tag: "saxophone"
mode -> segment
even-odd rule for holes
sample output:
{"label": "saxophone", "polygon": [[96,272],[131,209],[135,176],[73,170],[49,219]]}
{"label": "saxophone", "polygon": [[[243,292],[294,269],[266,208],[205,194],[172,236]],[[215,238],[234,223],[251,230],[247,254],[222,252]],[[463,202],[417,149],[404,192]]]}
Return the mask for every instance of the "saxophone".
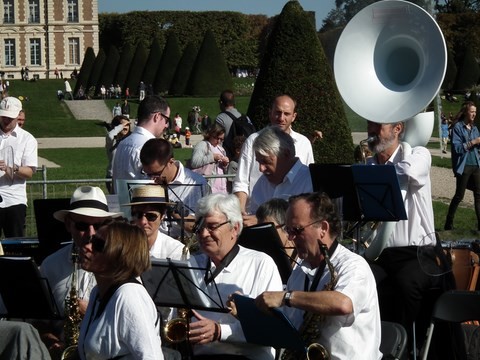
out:
{"label": "saxophone", "polygon": [[[305,312],[304,319],[299,331],[305,344],[309,344],[305,352],[295,351],[286,348],[282,355],[281,360],[297,360],[301,359],[314,360],[328,360],[331,358],[329,352],[323,345],[316,342],[320,336],[318,324],[325,320],[325,315],[309,312]],[[324,258],[330,274],[330,281],[325,286],[323,290],[328,291],[334,290],[338,279],[338,276],[330,260],[327,246],[319,241],[320,245],[320,250]]]}
{"label": "saxophone", "polygon": [[73,267],[70,290],[68,295],[65,299],[65,316],[64,329],[65,349],[62,354],[61,360],[72,360],[78,358],[77,350],[77,346],[79,334],[79,327],[81,320],[81,316],[78,302],[77,281],[78,254],[76,253],[75,246],[73,244],[71,260],[72,258]]}

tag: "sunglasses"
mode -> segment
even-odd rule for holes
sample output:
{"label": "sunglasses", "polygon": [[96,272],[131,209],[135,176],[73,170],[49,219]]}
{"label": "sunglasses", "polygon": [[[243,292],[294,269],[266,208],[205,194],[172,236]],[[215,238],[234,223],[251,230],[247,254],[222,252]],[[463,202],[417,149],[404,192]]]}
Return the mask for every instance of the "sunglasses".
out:
{"label": "sunglasses", "polygon": [[94,252],[101,253],[104,251],[105,245],[105,240],[95,235],[93,235],[88,242],[92,244],[92,249]]}
{"label": "sunglasses", "polygon": [[136,219],[140,220],[144,217],[150,222],[156,221],[160,215],[160,214],[152,212],[147,212],[135,211],[137,212],[132,212],[132,217],[136,218]]}
{"label": "sunglasses", "polygon": [[320,222],[324,220],[318,220],[316,221],[315,221],[302,227],[291,227],[285,226],[284,230],[290,237],[294,236],[298,236],[302,234],[305,229],[306,228],[310,226]]}
{"label": "sunglasses", "polygon": [[79,231],[88,231],[90,228],[90,226],[93,226],[94,229],[97,230],[102,226],[104,225],[104,222],[100,223],[91,224],[84,222],[74,222],[75,228]]}
{"label": "sunglasses", "polygon": [[194,229],[193,227],[193,232],[197,234],[202,232],[203,229],[205,229],[211,234],[222,226],[227,224],[231,222],[229,220],[222,223],[214,225],[207,225],[202,222],[204,221],[202,221],[199,223],[195,224]]}

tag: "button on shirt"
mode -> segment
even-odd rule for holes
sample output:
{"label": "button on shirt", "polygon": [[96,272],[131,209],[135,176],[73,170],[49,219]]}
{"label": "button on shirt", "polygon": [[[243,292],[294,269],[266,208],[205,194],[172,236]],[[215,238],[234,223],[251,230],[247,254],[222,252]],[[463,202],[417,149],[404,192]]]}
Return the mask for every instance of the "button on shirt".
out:
{"label": "button on shirt", "polygon": [[150,139],[155,138],[154,135],[143,127],[137,126],[131,134],[131,135],[121,141],[117,148],[113,161],[112,174],[113,180],[120,179],[140,179],[144,177],[141,174],[142,165],[140,159],[140,152],[144,144]]}
{"label": "button on shirt", "polygon": [[308,166],[302,164],[298,158],[294,165],[286,175],[281,183],[276,185],[269,182],[266,176],[262,175],[258,180],[253,188],[250,200],[250,213],[255,213],[260,205],[273,198],[281,198],[287,200],[290,196],[299,194],[312,192],[313,189],[310,172]]}
{"label": "button on shirt", "polygon": [[[433,208],[432,205],[430,171],[431,167],[431,153],[424,147],[419,146],[413,148],[410,154],[405,154],[402,145],[400,144],[385,165],[394,165],[404,200],[404,204],[408,219],[397,222],[393,231],[386,242],[386,247],[417,246],[435,244],[435,236]],[[368,164],[377,164],[375,156],[368,159]]]}
{"label": "button on shirt", "polygon": [[[12,167],[15,165],[32,167],[35,172],[38,163],[37,144],[37,140],[28,132],[24,130],[17,125],[10,134],[5,134],[0,129],[0,159],[7,160],[7,165]],[[27,204],[26,185],[26,180],[14,175],[13,180],[8,176],[6,176],[4,172],[0,171],[0,196],[4,199],[0,203],[0,207],[3,208],[21,204]]]}

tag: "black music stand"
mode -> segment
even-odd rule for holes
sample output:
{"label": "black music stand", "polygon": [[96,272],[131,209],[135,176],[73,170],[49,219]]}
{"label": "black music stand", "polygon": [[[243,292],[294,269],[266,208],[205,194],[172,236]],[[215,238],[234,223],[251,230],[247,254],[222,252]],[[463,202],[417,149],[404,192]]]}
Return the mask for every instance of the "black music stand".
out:
{"label": "black music stand", "polygon": [[248,248],[263,252],[269,255],[275,262],[278,268],[283,283],[286,284],[292,270],[290,258],[284,250],[282,242],[273,223],[269,222],[255,225],[243,228],[243,229],[238,239],[238,244]]}
{"label": "black music stand", "polygon": [[6,308],[6,313],[1,315],[9,318],[34,319],[60,319],[62,318],[57,307],[47,279],[42,276],[35,261],[30,257],[0,257],[0,274],[2,274],[2,278],[0,282],[0,294]]}
{"label": "black music stand", "polygon": [[152,268],[141,276],[143,284],[157,306],[161,306],[202,310],[217,312],[229,312],[230,310],[224,306],[214,280],[207,286],[213,286],[211,293],[216,295],[210,295],[206,285],[201,283],[198,276],[205,274],[206,269],[197,267],[193,267],[186,261],[166,259],[156,259],[152,258]]}

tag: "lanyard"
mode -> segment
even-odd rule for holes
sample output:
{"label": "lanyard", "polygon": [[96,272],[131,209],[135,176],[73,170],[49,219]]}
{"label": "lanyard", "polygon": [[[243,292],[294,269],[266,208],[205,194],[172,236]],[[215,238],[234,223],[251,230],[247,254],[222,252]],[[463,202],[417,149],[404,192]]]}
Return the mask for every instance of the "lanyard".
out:
{"label": "lanyard", "polygon": [[[304,291],[311,291],[309,292],[316,291],[317,287],[326,265],[325,257],[324,257],[316,271],[311,285],[309,289],[308,283],[309,285],[309,280],[307,274],[305,274]],[[330,248],[328,250],[328,256],[331,257],[337,248],[338,242],[335,240],[332,244]]]}
{"label": "lanyard", "polygon": [[211,261],[208,257],[207,267],[205,273],[204,280],[207,285],[213,281],[218,275],[221,271],[231,263],[238,253],[239,251],[239,246],[237,243],[227,254],[222,260],[219,265],[218,268],[217,266],[211,276],[208,276],[210,272],[211,262]]}

